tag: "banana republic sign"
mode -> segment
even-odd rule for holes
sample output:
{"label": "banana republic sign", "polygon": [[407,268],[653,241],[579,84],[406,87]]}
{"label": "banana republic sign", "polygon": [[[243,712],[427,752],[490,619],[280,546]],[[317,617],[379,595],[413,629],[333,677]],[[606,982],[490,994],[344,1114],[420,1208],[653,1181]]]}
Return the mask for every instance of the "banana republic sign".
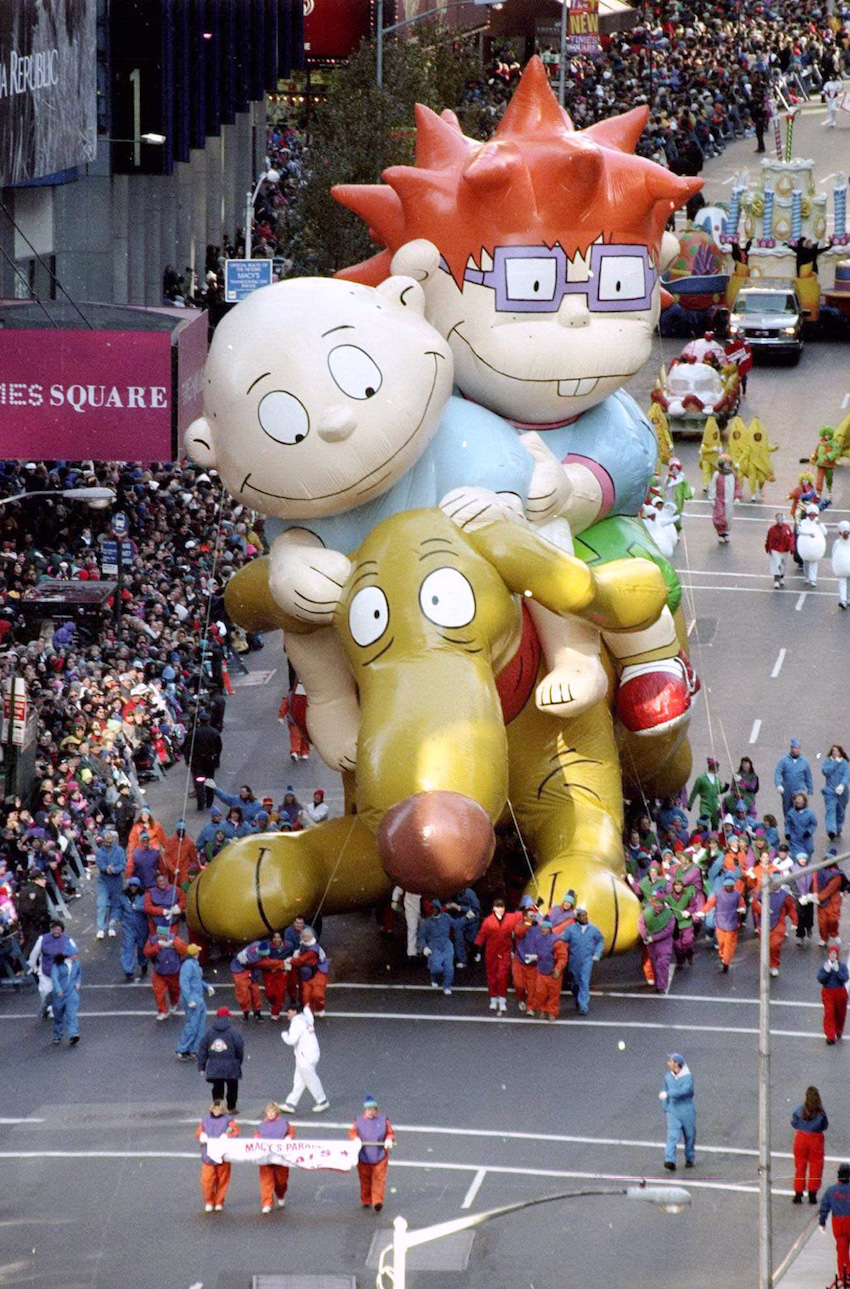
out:
{"label": "banana republic sign", "polygon": [[96,0],[0,0],[0,187],[41,178],[94,159],[96,146]]}

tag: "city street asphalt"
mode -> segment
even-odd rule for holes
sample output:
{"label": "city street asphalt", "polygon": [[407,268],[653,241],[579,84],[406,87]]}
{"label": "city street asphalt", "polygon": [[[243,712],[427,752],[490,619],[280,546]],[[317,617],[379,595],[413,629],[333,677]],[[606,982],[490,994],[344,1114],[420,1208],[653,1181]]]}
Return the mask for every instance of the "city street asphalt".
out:
{"label": "city street asphalt", "polygon": [[[435,1289],[592,1289],[605,1285],[748,1289],[756,1282],[757,1212],[757,944],[748,933],[729,977],[719,976],[714,955],[702,950],[693,969],[675,974],[668,998],[646,992],[636,955],[600,964],[589,1018],[577,1018],[568,999],[559,1024],[545,1025],[520,1017],[512,1000],[503,1022],[488,1013],[480,967],[470,967],[449,1000],[429,988],[424,969],[405,959],[402,927],[385,940],[368,914],[327,920],[323,938],[333,963],[320,1069],[332,1106],[326,1116],[296,1115],[299,1135],[342,1136],[368,1092],[375,1094],[399,1131],[384,1213],[361,1211],[355,1175],[293,1171],[286,1211],[261,1217],[256,1172],[236,1165],[226,1210],[213,1218],[201,1212],[194,1124],[209,1100],[198,1072],[173,1060],[178,1018],[157,1026],[149,986],[121,982],[118,940],[93,941],[93,896],[72,905],[72,932],[85,947],[80,1047],[53,1049],[33,991],[4,989],[0,1001],[0,1167],[0,1286],[248,1289],[254,1274],[346,1275],[360,1289],[375,1282],[367,1263],[375,1230],[387,1232],[399,1212],[415,1227],[525,1198],[586,1186],[624,1186],[634,1178],[671,1179],[662,1171],[664,1120],[658,1099],[667,1051],[683,1050],[697,1080],[698,1168],[679,1175],[694,1195],[690,1210],[673,1217],[619,1197],[574,1200],[526,1211],[479,1229],[464,1270],[413,1272],[410,1283]],[[729,547],[718,547],[696,465],[698,438],[676,444],[698,498],[690,504],[676,560],[685,589],[692,657],[703,683],[691,728],[696,764],[716,754],[725,774],[747,753],[761,776],[760,809],[779,811],[771,774],[791,735],[799,735],[818,779],[817,757],[847,737],[847,615],[840,612],[827,558],[814,593],[792,571],[783,591],[773,591],[763,547],[765,531],[825,423],[837,424],[850,406],[850,346],[816,341],[808,344],[798,368],[755,367],[741,415],[760,418],[779,449],[766,502],[738,506]],[[850,1150],[846,1048],[824,1046],[816,972],[821,954],[789,942],[772,995],[775,1264],[780,1262],[814,1212],[791,1206],[790,1114],[810,1082],[819,1086],[829,1117],[827,1180]],[[228,703],[221,782],[235,791],[243,781],[276,796],[291,782],[302,799],[323,785],[334,813],[341,809],[340,781],[316,761],[290,766],[284,729],[274,720],[286,676],[279,637],[271,635]],[[266,1100],[288,1092],[293,1064],[277,1023],[245,1027],[247,1061],[240,1096],[242,1132],[250,1134]],[[839,168],[836,140],[846,149],[848,130],[827,134],[817,111],[798,120],[795,152],[814,157],[818,179]],[[181,766],[147,790],[152,809],[170,827],[185,810],[192,830],[199,825]],[[709,199],[729,193],[728,177],[756,159],[749,139],[706,166]],[[645,407],[658,365],[678,353],[679,342],[664,340],[631,388]],[[806,1284],[826,1285],[833,1242],[815,1237],[802,1256],[814,1262]],[[840,468],[829,523],[850,515],[848,472]],[[234,999],[225,961],[207,973],[219,992],[212,1006]]]}

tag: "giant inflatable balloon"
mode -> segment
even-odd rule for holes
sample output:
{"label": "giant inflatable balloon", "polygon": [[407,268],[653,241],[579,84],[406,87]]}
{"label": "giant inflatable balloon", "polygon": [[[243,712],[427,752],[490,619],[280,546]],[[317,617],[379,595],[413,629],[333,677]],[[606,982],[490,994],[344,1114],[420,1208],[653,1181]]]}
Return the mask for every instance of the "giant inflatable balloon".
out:
{"label": "giant inflatable balloon", "polygon": [[[427,317],[452,346],[458,390],[466,398],[510,420],[521,433],[532,431],[562,461],[571,496],[562,513],[579,534],[611,515],[637,516],[654,471],[657,452],[651,426],[621,385],[648,360],[660,306],[660,273],[680,248],[664,227],[672,212],[701,187],[701,180],[682,178],[633,153],[649,114],[643,107],[577,132],[554,96],[541,61],[531,59],[494,135],[485,143],[464,136],[454,115],[417,107],[416,165],[388,168],[380,185],[344,185],[333,190],[337,200],[363,217],[381,250],[372,260],[342,272],[344,278],[379,284],[391,271],[412,276],[424,286]],[[617,714],[627,730],[649,738],[686,723],[694,679],[671,615],[666,614],[640,639],[605,638],[618,670]],[[595,702],[606,688],[602,667],[591,665],[582,635],[538,611],[534,612],[549,670],[537,694],[537,703],[566,713]]]}
{"label": "giant inflatable balloon", "polygon": [[[380,522],[355,553],[333,619],[361,704],[353,794],[357,814],[295,834],[250,836],[230,844],[196,880],[188,904],[190,923],[211,935],[255,936],[323,902],[325,912],[373,902],[391,879],[406,890],[448,896],[481,876],[491,861],[495,842],[493,826],[511,808],[535,861],[527,889],[551,904],[568,887],[576,890],[613,951],[635,943],[638,905],[623,879],[621,774],[611,715],[605,700],[573,719],[540,712],[533,699],[543,665],[535,631],[523,604],[531,597],[555,614],[579,615],[597,629],[640,630],[656,618],[668,595],[662,572],[650,560],[629,558],[592,567],[554,546],[518,516],[459,526],[440,510],[413,510]],[[256,628],[290,624],[269,592],[265,559],[242,570],[228,587],[228,606],[238,619]]]}

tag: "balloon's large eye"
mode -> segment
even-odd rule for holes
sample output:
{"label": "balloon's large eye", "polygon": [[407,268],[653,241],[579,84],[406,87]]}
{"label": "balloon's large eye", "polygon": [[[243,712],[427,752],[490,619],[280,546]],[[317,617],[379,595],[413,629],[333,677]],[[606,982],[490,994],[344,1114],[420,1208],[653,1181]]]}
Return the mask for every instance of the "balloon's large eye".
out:
{"label": "balloon's large eye", "polygon": [[475,599],[471,584],[459,571],[449,566],[432,571],[425,579],[420,590],[420,606],[425,617],[438,626],[450,628],[462,627],[470,622],[475,614]]}
{"label": "balloon's large eye", "polygon": [[598,289],[599,299],[606,302],[621,301],[625,303],[643,301],[647,294],[646,268],[643,258],[639,256],[617,255],[604,256],[600,260]]}
{"label": "balloon's large eye", "polygon": [[282,391],[271,391],[263,397],[259,405],[258,413],[261,427],[270,438],[283,445],[292,445],[301,442],[309,432],[309,416],[303,404],[292,394]]}
{"label": "balloon's large eye", "polygon": [[362,647],[370,646],[384,634],[389,621],[389,607],[385,594],[376,586],[366,586],[354,596],[349,607],[348,621],[350,633],[357,644]]}
{"label": "balloon's large eye", "polygon": [[359,400],[369,399],[377,393],[382,383],[382,373],[370,356],[363,350],[353,345],[342,345],[333,349],[328,357],[328,364],[331,376],[340,390],[349,397]]}
{"label": "balloon's large eye", "polygon": [[538,257],[516,257],[507,260],[505,266],[507,296],[509,300],[520,301],[529,301],[533,300],[550,301],[554,299],[557,277],[557,263],[554,258]]}

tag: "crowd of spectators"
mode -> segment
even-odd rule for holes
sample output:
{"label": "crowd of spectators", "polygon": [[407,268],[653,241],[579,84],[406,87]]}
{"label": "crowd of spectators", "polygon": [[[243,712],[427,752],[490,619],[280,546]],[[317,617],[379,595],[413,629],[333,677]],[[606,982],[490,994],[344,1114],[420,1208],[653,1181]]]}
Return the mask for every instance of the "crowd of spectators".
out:
{"label": "crowd of spectators", "polygon": [[[21,887],[43,875],[53,906],[76,895],[107,824],[114,824],[124,845],[142,800],[139,782],[162,775],[187,749],[200,705],[223,721],[226,650],[261,645],[259,638],[247,639],[229,624],[222,597],[227,578],[265,546],[261,520],[221,493],[219,483],[194,466],[101,463],[78,466],[63,462],[0,462],[0,497],[96,484],[115,490],[113,508],[95,512],[79,502],[45,497],[6,504],[0,509],[0,683],[18,677],[38,718],[32,796],[5,795],[0,808],[0,942],[12,953]],[[22,614],[21,601],[44,575],[71,582],[104,580],[101,538],[109,535],[110,516],[116,509],[125,512],[136,555],[123,573],[118,612],[111,598],[98,617],[39,622]]]}
{"label": "crowd of spectators", "polygon": [[[644,103],[650,106],[650,121],[638,150],[682,174],[698,173],[704,158],[718,155],[729,141],[762,132],[772,92],[781,84],[787,99],[817,92],[832,75],[850,75],[850,8],[837,5],[833,14],[817,6],[804,12],[790,0],[672,0],[669,4],[644,6],[645,24],[602,38],[599,57],[571,56],[565,72],[566,106],[578,128]],[[485,136],[495,128],[523,70],[510,45],[497,51],[489,69],[466,89],[466,104],[481,107],[479,128]],[[539,50],[554,82],[559,76],[559,53],[549,45]]]}

